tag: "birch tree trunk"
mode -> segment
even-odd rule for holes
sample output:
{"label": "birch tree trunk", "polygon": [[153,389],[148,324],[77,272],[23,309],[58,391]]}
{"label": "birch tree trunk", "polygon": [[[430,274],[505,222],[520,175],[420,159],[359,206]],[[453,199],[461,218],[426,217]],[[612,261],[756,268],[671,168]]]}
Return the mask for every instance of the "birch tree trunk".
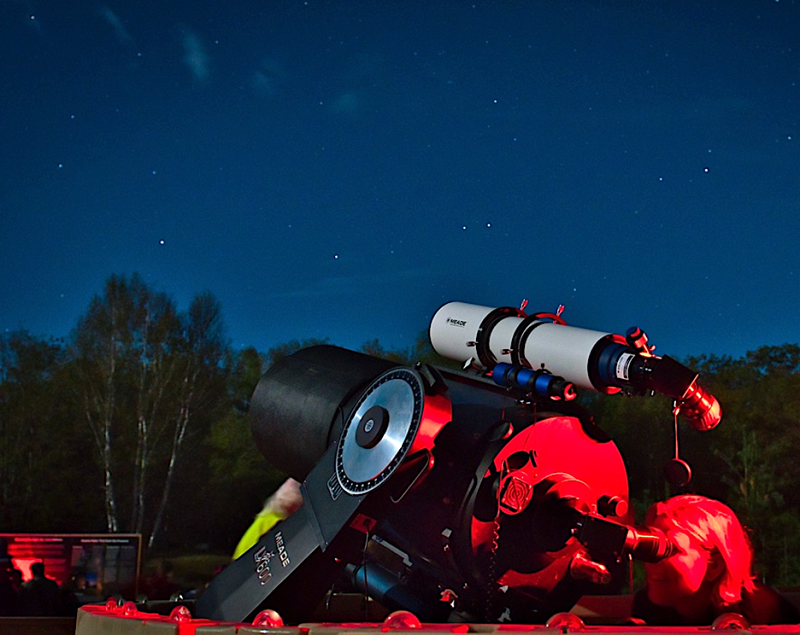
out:
{"label": "birch tree trunk", "polygon": [[190,404],[192,400],[196,378],[196,372],[191,381],[191,387],[181,406],[181,410],[177,424],[175,428],[171,452],[162,493],[153,527],[147,545],[151,550],[157,537],[160,532],[169,499],[170,490],[177,462],[190,420]]}
{"label": "birch tree trunk", "polygon": [[[104,506],[107,530],[112,533],[118,531],[119,526],[114,485],[114,474],[112,464],[112,431],[116,399],[116,390],[115,381],[117,370],[118,341],[115,333],[111,330],[105,333],[106,346],[97,348],[102,352],[95,357],[95,364],[83,364],[83,379],[85,414],[89,426],[92,432],[98,452],[103,475]],[[112,306],[110,313],[110,324],[116,320],[115,311]]]}
{"label": "birch tree trunk", "polygon": [[148,540],[148,548],[152,548],[162,529],[176,468],[184,442],[188,433],[193,411],[199,401],[213,402],[215,398],[211,394],[212,378],[223,372],[220,366],[225,354],[225,347],[221,307],[218,301],[208,292],[194,298],[188,312],[185,328],[186,345],[185,358],[186,363],[181,381],[179,409],[172,441],[172,446],[159,505],[151,534]]}
{"label": "birch tree trunk", "polygon": [[181,324],[172,301],[164,294],[154,292],[142,286],[136,290],[136,352],[137,356],[136,435],[136,446],[132,487],[132,504],[131,515],[133,532],[144,533],[148,515],[147,500],[157,443],[166,435],[172,423],[170,403],[177,400],[179,387],[175,385],[173,368],[181,356],[174,350],[181,339]]}

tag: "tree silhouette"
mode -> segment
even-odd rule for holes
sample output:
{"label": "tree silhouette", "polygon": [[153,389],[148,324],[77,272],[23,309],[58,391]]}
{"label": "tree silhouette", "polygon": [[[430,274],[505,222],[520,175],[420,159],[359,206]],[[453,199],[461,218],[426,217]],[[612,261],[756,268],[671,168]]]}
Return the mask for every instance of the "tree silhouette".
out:
{"label": "tree silhouette", "polygon": [[[209,409],[224,396],[224,381],[227,346],[219,303],[208,293],[197,296],[192,302],[187,315],[179,314],[169,296],[148,287],[138,275],[109,277],[102,295],[95,296],[72,336],[72,351],[79,377],[79,388],[84,417],[92,433],[103,475],[107,531],[151,532],[150,545],[161,528],[177,461],[195,412],[200,408]],[[121,520],[118,497],[122,483],[128,484],[128,513]],[[150,509],[153,499],[158,501],[154,519]]]}
{"label": "tree silhouette", "polygon": [[[269,465],[253,444],[248,415],[250,397],[264,370],[290,353],[328,340],[296,340],[277,344],[264,354],[252,347],[233,352],[226,339],[221,306],[211,293],[198,293],[185,313],[178,311],[171,297],[148,286],[139,276],[112,276],[92,301],[67,342],[41,338],[22,331],[0,334],[0,530],[83,532],[99,530],[149,532],[150,547],[204,543],[229,551],[265,498],[286,476]],[[701,433],[679,422],[680,455],[691,464],[693,479],[684,490],[719,498],[733,507],[751,531],[761,577],[775,585],[800,585],[800,487],[800,462],[795,460],[800,441],[800,345],[763,346],[740,358],[705,356],[685,360],[722,404],[723,420],[716,429]],[[640,519],[648,504],[678,492],[664,479],[663,466],[674,454],[674,424],[671,401],[661,395],[627,398],[621,395],[581,394],[581,400],[621,450],[629,475],[631,498]],[[367,340],[360,351],[408,365],[418,362],[458,366],[437,356],[423,333],[406,349],[388,348],[377,339]]]}

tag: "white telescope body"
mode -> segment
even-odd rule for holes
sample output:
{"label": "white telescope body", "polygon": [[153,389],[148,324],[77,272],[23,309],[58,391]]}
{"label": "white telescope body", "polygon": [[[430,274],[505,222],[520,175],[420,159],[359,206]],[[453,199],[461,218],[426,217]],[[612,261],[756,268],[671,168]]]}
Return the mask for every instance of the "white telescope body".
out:
{"label": "white telescope body", "polygon": [[[543,369],[554,375],[566,378],[577,386],[592,390],[599,390],[591,381],[589,374],[589,358],[598,342],[610,337],[609,333],[568,326],[544,320],[530,321],[521,334],[517,332],[525,318],[511,314],[500,316],[493,323],[485,324],[495,308],[458,302],[451,302],[442,306],[433,316],[430,327],[430,340],[437,353],[450,359],[467,361],[472,358],[476,364],[486,365],[486,360],[480,359],[478,346],[481,342],[495,363],[512,363],[512,351],[516,334],[519,358],[527,366],[535,370]],[[488,335],[488,343],[480,341]]]}
{"label": "white telescope body", "polygon": [[[721,409],[717,400],[697,383],[697,373],[668,356],[656,357],[633,341],[639,329],[629,329],[628,337],[570,326],[554,321],[555,316],[546,313],[529,316],[511,307],[495,308],[451,301],[443,306],[433,315],[429,332],[431,343],[435,351],[444,357],[492,370],[499,364],[544,372],[582,388],[608,393],[618,392],[623,386],[632,386],[638,393],[654,390],[676,399],[684,416],[698,430],[713,429],[721,420]],[[508,376],[504,370],[495,380],[502,384]]]}

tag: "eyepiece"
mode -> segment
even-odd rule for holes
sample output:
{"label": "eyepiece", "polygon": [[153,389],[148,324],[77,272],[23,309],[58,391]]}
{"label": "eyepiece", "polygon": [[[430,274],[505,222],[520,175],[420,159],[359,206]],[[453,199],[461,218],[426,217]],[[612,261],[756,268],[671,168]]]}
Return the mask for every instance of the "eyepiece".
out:
{"label": "eyepiece", "polygon": [[721,407],[717,399],[712,395],[706,391],[695,381],[686,392],[680,403],[680,411],[691,425],[696,429],[700,431],[705,431],[710,430],[717,426],[721,420]]}
{"label": "eyepiece", "polygon": [[662,530],[652,527],[640,527],[629,527],[625,545],[625,551],[630,554],[632,558],[644,562],[655,563],[670,557],[674,550],[674,545]]}

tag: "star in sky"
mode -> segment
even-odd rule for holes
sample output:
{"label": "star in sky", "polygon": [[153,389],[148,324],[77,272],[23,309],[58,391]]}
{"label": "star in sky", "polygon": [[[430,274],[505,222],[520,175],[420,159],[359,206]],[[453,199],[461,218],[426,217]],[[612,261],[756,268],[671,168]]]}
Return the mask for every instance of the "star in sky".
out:
{"label": "star in sky", "polygon": [[194,295],[208,289],[220,298],[233,345],[266,349],[282,341],[322,337],[351,348],[376,337],[387,346],[411,346],[439,306],[451,300],[511,307],[527,296],[534,312],[565,304],[564,319],[577,326],[621,333],[634,324],[643,327],[664,354],[740,354],[763,345],[798,341],[798,173],[797,2],[694,5],[601,6],[587,0],[566,4],[453,3],[398,5],[355,2],[196,3],[145,8],[111,3],[72,7],[6,0],[0,4],[0,67],[7,89],[2,103],[0,207],[3,217],[0,329],[66,337],[111,273],[137,273],[185,307]]}

